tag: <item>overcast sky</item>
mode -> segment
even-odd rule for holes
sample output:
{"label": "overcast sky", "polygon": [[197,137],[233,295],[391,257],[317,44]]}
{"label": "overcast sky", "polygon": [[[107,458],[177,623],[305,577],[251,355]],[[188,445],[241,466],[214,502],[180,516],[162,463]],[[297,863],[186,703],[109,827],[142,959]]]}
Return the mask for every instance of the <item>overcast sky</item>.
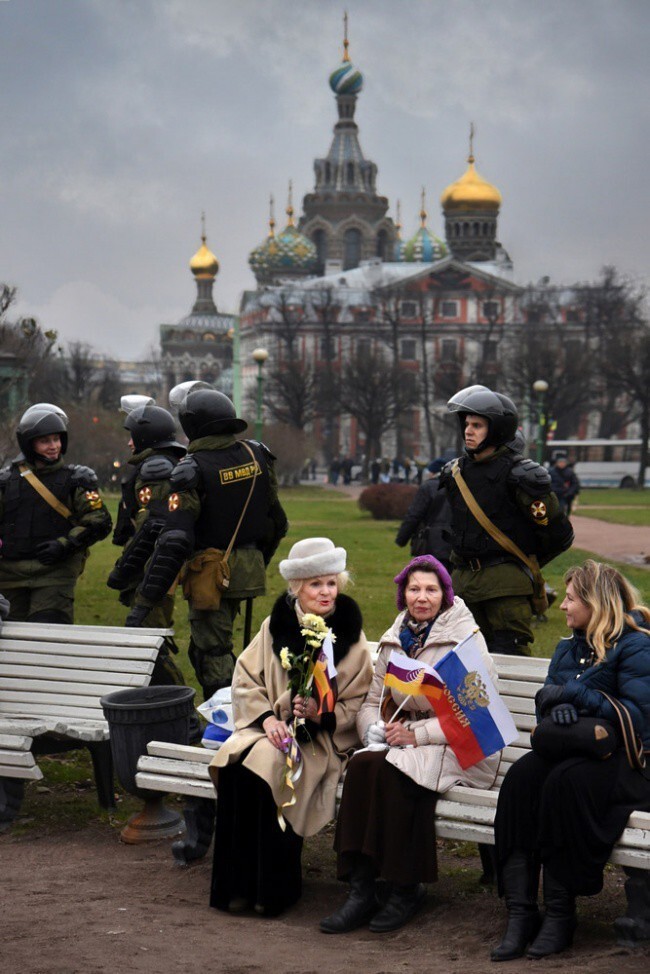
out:
{"label": "overcast sky", "polygon": [[275,193],[279,228],[283,227],[287,180],[293,178],[296,206],[313,185],[313,159],[327,154],[337,110],[327,79],[342,55],[342,10],[349,9],[351,58],[366,79],[356,110],[362,149],[379,166],[378,189],[394,205],[400,198],[405,237],[417,229],[420,187],[427,186],[430,229],[442,236],[439,195],[465,169],[469,124],[474,120],[477,169],[503,193],[498,235],[514,261],[517,280],[524,283],[548,274],[557,282],[593,279],[606,262],[644,280],[648,270],[649,198],[648,180],[650,5],[647,0],[333,0],[0,0],[0,279],[20,288],[19,310],[58,330],[62,340],[83,339],[100,351],[122,357],[141,356],[157,339],[160,322],[173,322],[190,310],[196,292],[187,262],[200,244],[200,213],[206,211],[208,242],[222,266],[213,292],[220,311],[236,311],[242,290],[255,286],[246,258],[267,233],[268,193]]}

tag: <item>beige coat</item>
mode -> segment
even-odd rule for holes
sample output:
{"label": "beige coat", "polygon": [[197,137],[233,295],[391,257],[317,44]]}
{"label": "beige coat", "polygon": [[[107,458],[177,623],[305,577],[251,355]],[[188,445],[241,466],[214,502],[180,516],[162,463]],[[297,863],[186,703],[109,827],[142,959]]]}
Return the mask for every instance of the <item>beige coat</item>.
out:
{"label": "beige coat", "polygon": [[[412,715],[403,723],[415,733],[417,746],[406,748],[392,747],[387,753],[387,760],[405,774],[424,787],[442,793],[459,784],[489,789],[495,781],[500,761],[500,752],[465,770],[461,768],[454,753],[448,745],[437,716],[425,716],[416,697],[409,697],[398,717]],[[456,596],[453,605],[435,620],[424,647],[413,657],[432,666],[475,629],[476,622],[463,600]],[[378,657],[371,686],[357,719],[359,735],[362,741],[369,726],[378,719],[378,710],[388,659],[392,650],[404,653],[398,636],[405,613],[401,612],[380,641]],[[479,632],[477,639],[491,677],[497,683],[497,673],[482,636]],[[403,702],[405,696],[393,688],[385,692],[391,696],[396,708]]]}
{"label": "beige coat", "polygon": [[[250,748],[243,761],[244,766],[269,783],[276,805],[289,800],[291,793],[284,783],[285,755],[274,747],[256,722],[260,716],[272,710],[278,718],[288,722],[292,718],[287,675],[273,649],[268,617],[263,623],[259,632],[237,661],[232,684],[232,696],[235,731],[217,753],[210,767],[210,773],[216,788],[218,784],[218,769],[239,759],[242,753]],[[296,786],[297,803],[284,811],[285,817],[297,834],[307,836],[314,834],[335,817],[335,803],[337,784],[354,749],[360,746],[356,728],[356,718],[372,678],[372,663],[366,638],[362,631],[360,638],[337,664],[338,699],[335,708],[336,728],[333,734],[323,730],[301,746],[304,762],[304,771]]]}

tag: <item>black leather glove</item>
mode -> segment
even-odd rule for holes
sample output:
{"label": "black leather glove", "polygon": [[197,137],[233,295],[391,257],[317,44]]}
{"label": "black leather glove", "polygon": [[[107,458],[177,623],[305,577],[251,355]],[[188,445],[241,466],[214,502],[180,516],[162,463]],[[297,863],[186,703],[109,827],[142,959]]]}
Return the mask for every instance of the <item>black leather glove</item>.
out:
{"label": "black leather glove", "polygon": [[560,702],[564,694],[564,686],[560,686],[552,684],[544,685],[536,694],[535,699],[535,706],[543,717],[555,704]]}
{"label": "black leather glove", "polygon": [[54,539],[53,541],[43,542],[36,546],[36,557],[42,564],[47,565],[54,564],[64,559],[67,553],[67,546],[62,542]]}
{"label": "black leather glove", "polygon": [[0,619],[3,620],[7,619],[10,611],[10,602],[2,595],[0,595]]}
{"label": "black leather glove", "polygon": [[124,588],[127,582],[127,580],[122,572],[118,562],[111,571],[106,582],[107,586],[113,589],[120,590]]}
{"label": "black leather glove", "polygon": [[562,703],[554,706],[551,710],[551,715],[552,719],[555,724],[568,726],[577,723],[579,719],[578,712],[572,703]]}
{"label": "black leather glove", "polygon": [[130,611],[125,621],[125,626],[137,628],[142,626],[146,617],[150,611],[149,607],[140,605],[136,605]]}

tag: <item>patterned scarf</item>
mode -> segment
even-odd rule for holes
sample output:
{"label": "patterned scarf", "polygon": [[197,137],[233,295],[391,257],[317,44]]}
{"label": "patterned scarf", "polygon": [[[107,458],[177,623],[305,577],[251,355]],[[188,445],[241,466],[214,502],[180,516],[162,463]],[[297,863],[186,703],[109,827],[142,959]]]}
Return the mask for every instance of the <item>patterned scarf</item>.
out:
{"label": "patterned scarf", "polygon": [[434,620],[419,622],[413,618],[407,613],[404,619],[399,635],[399,639],[403,649],[407,656],[412,657],[423,647],[427,639]]}

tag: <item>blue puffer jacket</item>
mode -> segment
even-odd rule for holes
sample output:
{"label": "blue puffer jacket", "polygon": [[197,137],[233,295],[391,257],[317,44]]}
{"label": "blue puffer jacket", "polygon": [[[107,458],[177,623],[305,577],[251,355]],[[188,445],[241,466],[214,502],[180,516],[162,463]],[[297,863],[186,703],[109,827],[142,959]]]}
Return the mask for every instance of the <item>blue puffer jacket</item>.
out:
{"label": "blue puffer jacket", "polygon": [[[623,703],[628,709],[637,732],[642,739],[646,750],[650,750],[650,637],[626,626],[617,643],[608,651],[605,661],[598,665],[586,666],[591,651],[583,632],[575,630],[571,637],[560,641],[550,664],[546,684],[565,685],[565,691],[562,699],[572,703],[579,712],[603,718],[617,724],[617,719],[612,707],[599,691],[603,691]],[[647,627],[640,613],[634,613],[633,617],[638,625]]]}

